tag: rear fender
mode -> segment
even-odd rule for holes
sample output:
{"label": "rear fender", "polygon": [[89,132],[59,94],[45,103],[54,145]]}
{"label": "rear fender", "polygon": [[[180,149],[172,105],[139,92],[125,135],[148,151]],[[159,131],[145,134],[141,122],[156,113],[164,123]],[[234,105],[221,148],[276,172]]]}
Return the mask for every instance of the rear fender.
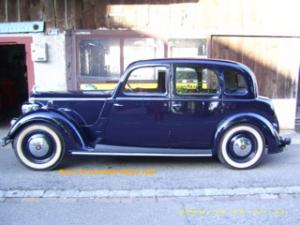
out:
{"label": "rear fender", "polygon": [[56,111],[43,110],[39,110],[34,112],[22,115],[11,127],[7,135],[7,139],[12,140],[16,137],[19,132],[25,127],[33,123],[44,123],[53,126],[59,130],[64,140],[66,150],[75,149],[84,149],[86,146],[86,142],[84,138],[83,132],[80,130],[79,126],[62,114]]}
{"label": "rear fender", "polygon": [[268,151],[268,153],[275,153],[281,151],[279,147],[279,135],[277,131],[271,123],[270,121],[269,121],[264,117],[258,114],[252,113],[240,113],[222,120],[219,124],[216,132],[215,133],[214,139],[212,144],[213,148],[213,155],[217,155],[218,150],[221,139],[226,131],[231,127],[240,124],[248,124],[256,126],[261,132],[263,135],[265,139]]}

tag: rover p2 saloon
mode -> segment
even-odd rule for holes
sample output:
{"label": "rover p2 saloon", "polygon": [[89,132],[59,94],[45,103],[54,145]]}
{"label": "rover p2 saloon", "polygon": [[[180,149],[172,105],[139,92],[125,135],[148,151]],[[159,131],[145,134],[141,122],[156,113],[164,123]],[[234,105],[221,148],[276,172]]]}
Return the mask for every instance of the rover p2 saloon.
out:
{"label": "rover p2 saloon", "polygon": [[22,106],[23,114],[18,118],[12,120],[10,129],[6,137],[2,139],[2,146],[12,143],[17,157],[25,166],[37,170],[53,169],[59,165],[65,154],[80,155],[139,156],[198,157],[209,157],[216,156],[225,166],[237,169],[245,169],[255,167],[267,153],[280,153],[286,145],[290,144],[291,139],[279,137],[279,125],[270,99],[258,95],[256,79],[252,71],[244,65],[236,62],[204,59],[154,59],[134,62],[128,66],[115,89],[110,91],[96,90],[62,93],[33,93],[28,102]]}

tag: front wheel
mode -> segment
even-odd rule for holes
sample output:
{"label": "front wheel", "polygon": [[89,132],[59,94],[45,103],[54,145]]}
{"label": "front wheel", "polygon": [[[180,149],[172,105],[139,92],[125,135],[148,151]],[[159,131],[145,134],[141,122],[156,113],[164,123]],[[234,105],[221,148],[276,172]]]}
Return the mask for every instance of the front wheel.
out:
{"label": "front wheel", "polygon": [[31,124],[22,129],[15,139],[14,142],[14,148],[16,155],[21,162],[26,166],[32,169],[37,170],[43,170],[52,169],[56,167],[61,161],[64,155],[64,145],[61,137],[58,131],[54,127],[44,124]]}
{"label": "front wheel", "polygon": [[222,138],[220,142],[218,153],[218,158],[225,166],[230,167],[236,169],[246,169],[255,167],[259,164],[265,152],[265,141],[263,136],[258,128],[254,126],[246,124],[242,124],[233,127],[226,131]]}

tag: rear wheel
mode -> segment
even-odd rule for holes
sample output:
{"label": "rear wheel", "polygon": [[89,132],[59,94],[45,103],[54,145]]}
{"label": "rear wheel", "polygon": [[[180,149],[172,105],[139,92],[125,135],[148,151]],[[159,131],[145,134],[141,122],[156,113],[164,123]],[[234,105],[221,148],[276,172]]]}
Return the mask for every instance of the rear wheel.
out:
{"label": "rear wheel", "polygon": [[219,147],[218,153],[218,157],[225,166],[237,169],[246,169],[255,167],[259,164],[265,152],[265,141],[263,136],[258,128],[254,126],[247,124],[242,124],[233,127],[226,131],[221,140]]}
{"label": "rear wheel", "polygon": [[27,126],[23,129],[20,132],[17,136],[14,141],[14,146],[15,152],[19,160],[26,166],[32,169],[37,170],[43,170],[52,169],[56,167],[61,161],[64,155],[64,145],[61,137],[58,131],[54,127],[44,124],[32,124]]}

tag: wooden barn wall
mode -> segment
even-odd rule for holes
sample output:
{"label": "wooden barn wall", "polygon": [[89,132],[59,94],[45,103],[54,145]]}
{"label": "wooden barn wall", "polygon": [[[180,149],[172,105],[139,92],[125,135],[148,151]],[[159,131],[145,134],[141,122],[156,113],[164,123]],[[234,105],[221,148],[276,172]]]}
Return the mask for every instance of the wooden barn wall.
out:
{"label": "wooden barn wall", "polygon": [[163,33],[170,32],[174,33],[179,32],[182,28],[185,33],[195,32],[199,35],[222,33],[235,33],[239,34],[243,33],[252,34],[295,34],[300,32],[300,24],[299,1],[295,0],[276,1],[276,3],[272,0],[170,0],[88,0],[0,0],[0,22],[42,20],[46,21],[47,27],[56,27],[62,29],[96,29],[101,27],[112,28],[130,28]]}
{"label": "wooden barn wall", "polygon": [[[54,27],[64,29],[95,29],[101,27],[119,28],[125,26],[120,23],[120,15],[109,15],[110,5],[124,6],[124,15],[121,15],[121,21],[126,16],[132,12],[141,9],[134,6],[141,5],[147,8],[151,5],[166,5],[171,4],[192,3],[199,2],[196,0],[157,0],[131,1],[121,0],[117,1],[99,0],[0,0],[0,22],[34,21],[35,20],[44,20],[48,28],[52,28]],[[145,13],[144,16],[148,16]]]}
{"label": "wooden barn wall", "polygon": [[260,37],[256,36],[252,37],[242,36],[213,36],[211,42],[211,49],[210,53],[212,58],[217,58],[241,62],[250,67],[255,73],[258,84],[259,92],[261,95],[273,98],[296,98],[297,88],[296,84],[298,77],[300,57],[300,38],[276,37]]}

